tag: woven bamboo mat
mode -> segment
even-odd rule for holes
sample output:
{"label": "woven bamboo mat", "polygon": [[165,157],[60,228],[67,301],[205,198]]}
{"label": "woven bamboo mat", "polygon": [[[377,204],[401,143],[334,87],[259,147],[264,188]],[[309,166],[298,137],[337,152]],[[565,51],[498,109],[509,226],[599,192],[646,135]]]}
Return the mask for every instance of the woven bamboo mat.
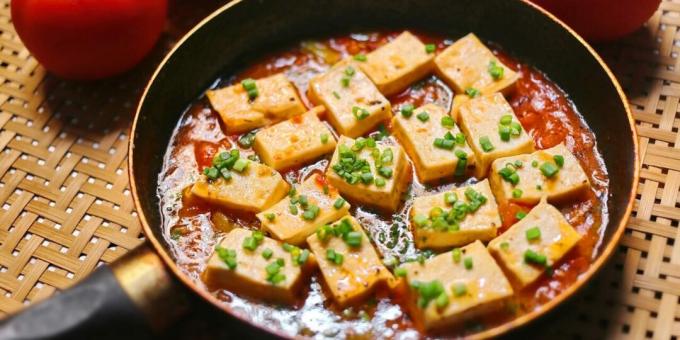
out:
{"label": "woven bamboo mat", "polygon": [[[106,82],[82,83],[64,81],[50,77],[22,45],[11,24],[8,0],[0,0],[0,315],[12,313],[70,286],[89,273],[98,265],[111,262],[142,241],[141,229],[130,196],[126,167],[129,130],[135,105],[148,76],[167,49],[190,27],[220,2],[215,0],[171,1],[170,26],[153,55],[132,72]],[[562,338],[634,338],[677,339],[680,335],[680,230],[678,226],[680,209],[680,0],[664,1],[645,28],[622,41],[597,47],[610,64],[628,93],[638,125],[643,166],[634,212],[619,249],[613,260],[579,297],[555,316],[547,332]]]}

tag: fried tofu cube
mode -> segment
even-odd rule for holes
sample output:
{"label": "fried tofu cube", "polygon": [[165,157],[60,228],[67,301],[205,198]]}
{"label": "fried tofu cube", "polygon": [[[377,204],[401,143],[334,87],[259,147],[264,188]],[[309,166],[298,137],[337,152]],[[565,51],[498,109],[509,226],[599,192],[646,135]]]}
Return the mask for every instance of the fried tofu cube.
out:
{"label": "fried tofu cube", "polygon": [[[301,255],[294,256],[292,252],[284,250],[281,243],[267,237],[255,244],[255,249],[246,249],[247,239],[255,237],[253,231],[241,228],[235,228],[222,239],[215,251],[208,260],[206,268],[202,274],[203,280],[209,287],[224,288],[235,293],[270,302],[293,304],[300,293],[301,289],[316,265],[316,261],[313,255],[306,251],[306,255]],[[279,259],[283,260],[283,266],[273,265]],[[307,257],[306,261],[302,262],[303,256]],[[278,267],[278,270],[271,270],[274,266]],[[275,275],[270,273],[276,271]]]}
{"label": "fried tofu cube", "polygon": [[[409,118],[402,115],[395,115],[392,121],[392,126],[395,137],[398,139],[413,162],[420,182],[430,182],[441,178],[471,174],[474,169],[475,157],[458,127],[443,107],[433,104],[427,104],[416,109]],[[437,139],[444,140],[447,136],[457,139],[450,149],[446,147],[436,147],[435,143]],[[429,118],[424,121],[416,117],[425,113]],[[465,156],[464,160],[456,155]]]}
{"label": "fried tofu cube", "polygon": [[[499,158],[493,162],[490,175],[491,184],[497,199],[501,202],[512,202],[530,205],[537,204],[544,195],[549,202],[561,202],[573,199],[582,195],[589,190],[590,184],[586,174],[580,165],[578,159],[561,143],[551,148],[537,151],[531,154],[525,154],[511,157]],[[504,179],[501,174],[508,164],[513,164],[512,168],[516,172],[518,181],[516,184]],[[542,167],[549,167],[544,170],[558,170],[554,174],[550,171],[543,173]]]}
{"label": "fried tofu cube", "polygon": [[348,61],[341,61],[325,73],[318,76],[310,81],[309,92],[310,99],[317,105],[324,105],[328,111],[328,119],[339,134],[355,138],[363,135],[372,130],[382,122],[392,117],[391,105],[366,75],[361,71],[356,63]]}
{"label": "fried tofu cube", "polygon": [[[497,205],[488,183],[486,179],[475,184],[432,195],[416,197],[410,212],[412,230],[416,247],[422,249],[426,248],[435,249],[458,246],[462,246],[477,240],[486,242],[496,237],[497,228],[501,226],[501,221]],[[465,213],[466,207],[474,207],[476,211]]]}
{"label": "fried tofu cube", "polygon": [[230,134],[243,133],[257,128],[275,123],[305,112],[305,107],[299,97],[295,87],[283,74],[279,73],[262,79],[255,80],[255,86],[257,90],[257,96],[253,101],[249,97],[248,92],[241,83],[218,89],[206,91],[206,95],[215,111],[219,114],[225,126],[225,133]]}
{"label": "fried tofu cube", "polygon": [[355,232],[355,236],[359,235],[360,242],[359,246],[350,246],[346,240],[340,235],[335,236],[332,232],[328,233],[317,232],[307,238],[307,243],[317,260],[325,281],[330,290],[333,297],[337,304],[342,307],[359,302],[371,294],[377,286],[382,285],[389,286],[389,282],[394,281],[394,277],[384,265],[360,224],[352,217],[348,215],[329,228],[340,228],[341,223],[350,226],[347,230]]}
{"label": "fried tofu cube", "polygon": [[212,180],[203,175],[192,187],[191,193],[205,200],[222,206],[228,209],[248,211],[256,213],[268,208],[285,196],[289,190],[289,185],[276,170],[260,163],[248,161],[248,165],[242,172],[231,171],[231,179],[220,178]]}
{"label": "fried tofu cube", "polygon": [[348,213],[350,206],[339,194],[337,189],[328,184],[322,175],[314,174],[304,181],[295,191],[294,195],[290,195],[268,209],[256,215],[260,221],[263,229],[269,232],[273,238],[295,245],[302,245],[307,237],[311,234],[320,226],[334,221]]}
{"label": "fried tofu cube", "polygon": [[404,89],[414,82],[427,75],[432,70],[434,57],[434,53],[428,53],[424,44],[415,36],[409,32],[405,31],[393,40],[366,55],[366,61],[360,64],[361,69],[363,70],[383,94],[387,96],[394,94]]}
{"label": "fried tofu cube", "polygon": [[436,74],[447,82],[457,93],[462,94],[468,89],[475,89],[484,94],[490,94],[496,92],[508,92],[519,77],[517,73],[502,63],[474,34],[470,33],[457,41],[440,53],[434,60]]}
{"label": "fried tofu cube", "polygon": [[527,286],[536,280],[549,267],[560,261],[577,242],[581,239],[581,235],[567,222],[558,209],[544,202],[535,207],[522,219],[489,243],[488,248],[506,270],[511,273],[513,280],[521,287]]}
{"label": "fried tofu cube", "polygon": [[[524,153],[530,153],[534,151],[534,144],[532,138],[525,132],[511,107],[500,92],[490,95],[474,98],[461,105],[458,117],[461,129],[466,136],[476,157],[476,165],[475,176],[480,179],[485,177],[492,162],[498,158],[512,156]],[[503,136],[504,132],[508,134]]]}
{"label": "fried tofu cube", "polygon": [[383,142],[375,142],[374,148],[368,145],[372,139],[360,138],[356,140],[342,136],[339,141],[326,173],[329,183],[336,187],[342,195],[359,203],[371,206],[390,212],[396,211],[401,202],[401,197],[408,187],[411,174],[404,150],[398,145],[389,145]]}
{"label": "fried tofu cube", "polygon": [[253,147],[264,163],[277,170],[281,170],[302,165],[334,150],[336,142],[330,129],[319,119],[318,115],[325,110],[319,106],[301,115],[295,116],[287,120],[259,130],[255,135]]}
{"label": "fried tofu cube", "polygon": [[[409,286],[409,314],[419,328],[431,331],[441,330],[495,310],[501,306],[505,300],[513,295],[513,290],[509,282],[490,254],[479,240],[462,248],[458,248],[426,260],[424,264],[416,262],[407,263],[402,266],[406,271],[406,276]],[[431,292],[426,296],[420,292],[427,291]],[[438,296],[431,296],[433,291]]]}

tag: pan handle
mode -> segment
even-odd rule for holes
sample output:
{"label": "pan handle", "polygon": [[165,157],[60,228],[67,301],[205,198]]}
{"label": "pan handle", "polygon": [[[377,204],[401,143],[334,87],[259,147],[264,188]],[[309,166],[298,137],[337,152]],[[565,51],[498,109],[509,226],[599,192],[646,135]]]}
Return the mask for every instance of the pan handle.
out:
{"label": "pan handle", "polygon": [[162,261],[149,244],[145,242],[116,261],[110,266],[100,266],[93,273],[71,288],[14,316],[0,322],[0,339],[67,339],[90,338],[106,339],[133,338],[148,338],[157,331],[162,330],[185,312],[189,302],[189,293],[167,269]]}

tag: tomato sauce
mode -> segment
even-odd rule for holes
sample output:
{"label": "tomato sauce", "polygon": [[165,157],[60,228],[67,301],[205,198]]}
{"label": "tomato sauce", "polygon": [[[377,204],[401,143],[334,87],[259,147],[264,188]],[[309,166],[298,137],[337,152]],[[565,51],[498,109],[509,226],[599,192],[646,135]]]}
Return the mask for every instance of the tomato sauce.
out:
{"label": "tomato sauce", "polygon": [[[531,135],[538,149],[549,148],[561,142],[579,159],[592,185],[592,190],[582,200],[558,206],[567,219],[584,237],[568,255],[537,282],[521,291],[501,310],[451,331],[451,335],[465,335],[495,326],[535,309],[559,295],[587,270],[598,251],[607,218],[606,202],[609,184],[606,170],[596,147],[596,139],[564,92],[539,71],[513,58],[497,47],[493,47],[494,52],[507,65],[519,73],[516,90],[507,98],[526,131]],[[242,155],[256,160],[256,153],[238,143],[239,136],[224,135],[218,116],[204,98],[199,98],[185,113],[179,123],[167,152],[159,186],[165,233],[179,267],[199,285],[207,289],[199,277],[220,236],[235,227],[260,228],[255,215],[223,210],[192,197],[188,189],[219,148],[239,148]],[[311,283],[303,298],[293,307],[278,307],[236,295],[224,290],[211,290],[217,297],[254,322],[291,335],[368,335],[373,337],[420,336],[399,301],[399,293],[379,291],[364,304],[340,310],[334,305],[317,272],[311,279]],[[399,34],[393,31],[333,37],[325,40],[302,42],[285,50],[273,52],[234,74],[227,75],[217,83],[217,87],[228,85],[247,77],[259,78],[283,71],[296,86],[306,107],[312,107],[306,92],[309,80],[343,58],[359,53],[367,53]],[[421,256],[431,256],[433,252],[416,250],[408,225],[408,212],[414,196],[446,190],[452,187],[475,182],[471,178],[462,183],[448,182],[427,185],[421,184],[414,175],[408,197],[400,210],[388,217],[354,204],[351,212],[365,228],[377,249],[385,259],[394,258],[404,261]],[[419,106],[428,102],[450,107],[454,94],[437,76],[429,76],[417,82],[402,92],[388,98],[396,113],[406,102]],[[324,171],[329,161],[325,158],[301,168],[284,172],[283,176],[290,183],[297,183],[314,172]],[[507,204],[499,207],[504,224],[500,233],[515,222],[517,212],[531,210],[530,206]],[[420,33],[419,38],[426,43],[435,43],[439,52],[451,44],[453,40]],[[390,127],[387,123],[371,134],[377,138],[388,138]]]}

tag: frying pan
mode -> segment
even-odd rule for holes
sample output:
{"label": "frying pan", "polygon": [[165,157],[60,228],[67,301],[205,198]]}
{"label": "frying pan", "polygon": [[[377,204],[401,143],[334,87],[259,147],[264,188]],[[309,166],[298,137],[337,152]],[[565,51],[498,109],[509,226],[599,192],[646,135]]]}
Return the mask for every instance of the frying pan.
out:
{"label": "frying pan", "polygon": [[484,40],[496,42],[517,58],[542,70],[569,95],[595,134],[610,177],[609,222],[604,233],[600,251],[587,272],[566,291],[538,310],[477,334],[482,337],[496,336],[523,325],[553,309],[571,296],[599,270],[615,248],[630,214],[638,181],[638,149],[634,122],[621,87],[605,64],[587,43],[565,25],[543,10],[524,1],[510,0],[243,0],[232,2],[219,9],[200,23],[182,39],[160,65],[151,79],[141,100],[133,126],[129,154],[130,175],[133,197],[148,241],[109,267],[101,267],[81,283],[53,298],[3,322],[0,326],[0,338],[72,337],[93,334],[99,336],[129,334],[145,335],[151,329],[161,329],[183,312],[188,297],[193,293],[208,301],[224,312],[239,318],[230,308],[199,287],[178,268],[163,232],[157,189],[158,178],[170,137],[183,111],[221,75],[248,61],[250,57],[302,39],[358,31],[407,28],[454,37],[474,32]]}

